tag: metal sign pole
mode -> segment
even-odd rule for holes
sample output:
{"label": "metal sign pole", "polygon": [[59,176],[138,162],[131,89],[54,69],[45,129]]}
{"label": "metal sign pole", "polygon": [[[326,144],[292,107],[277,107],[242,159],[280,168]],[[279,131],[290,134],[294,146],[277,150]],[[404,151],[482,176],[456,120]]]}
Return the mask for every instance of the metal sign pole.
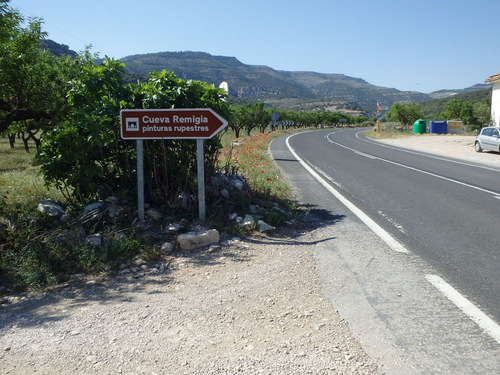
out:
{"label": "metal sign pole", "polygon": [[205,199],[205,184],[204,161],[204,143],[203,139],[197,139],[197,167],[198,189],[199,213],[199,219],[201,222],[205,221],[206,214]]}
{"label": "metal sign pole", "polygon": [[145,218],[144,192],[144,175],[143,152],[143,140],[139,139],[136,146],[137,162],[137,181],[138,203],[138,217],[140,222],[143,222]]}
{"label": "metal sign pole", "polygon": [[144,193],[143,139],[197,139],[197,150],[199,213],[200,221],[205,221],[206,212],[205,195],[204,150],[203,139],[211,139],[228,125],[227,121],[221,117],[210,108],[181,108],[177,109],[121,109],[120,114],[121,125],[120,130],[122,139],[137,139],[137,184],[138,206],[138,217],[141,222],[145,219]]}

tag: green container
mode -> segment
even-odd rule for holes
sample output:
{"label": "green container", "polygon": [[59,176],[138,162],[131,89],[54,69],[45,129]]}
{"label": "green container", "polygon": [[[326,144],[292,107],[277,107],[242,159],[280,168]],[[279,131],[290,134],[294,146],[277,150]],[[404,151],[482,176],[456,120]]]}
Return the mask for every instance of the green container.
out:
{"label": "green container", "polygon": [[422,134],[426,133],[427,126],[425,121],[421,119],[417,119],[413,124],[413,134],[418,134],[416,133]]}

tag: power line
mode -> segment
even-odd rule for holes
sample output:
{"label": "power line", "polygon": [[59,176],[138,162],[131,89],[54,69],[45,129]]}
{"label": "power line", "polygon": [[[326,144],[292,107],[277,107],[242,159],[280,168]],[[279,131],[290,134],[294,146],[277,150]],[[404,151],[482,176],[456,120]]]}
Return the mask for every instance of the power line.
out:
{"label": "power line", "polygon": [[90,44],[89,42],[82,39],[76,36],[56,25],[50,22],[48,22],[42,17],[34,15],[33,13],[17,5],[16,5],[12,7],[15,8],[21,11],[25,14],[29,14],[32,18],[37,18],[41,19],[43,25],[44,24],[49,25],[54,28],[71,37],[83,43]]}

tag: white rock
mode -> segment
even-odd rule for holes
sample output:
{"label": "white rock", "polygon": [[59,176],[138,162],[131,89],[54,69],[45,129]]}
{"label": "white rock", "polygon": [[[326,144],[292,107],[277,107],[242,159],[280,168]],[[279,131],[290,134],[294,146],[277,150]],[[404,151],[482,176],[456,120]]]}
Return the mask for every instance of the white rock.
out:
{"label": "white rock", "polygon": [[108,211],[108,215],[112,218],[116,217],[118,215],[122,212],[126,210],[127,208],[126,206],[118,205],[114,203],[110,205]]}
{"label": "white rock", "polygon": [[260,208],[258,205],[250,205],[249,209],[250,211],[250,213],[254,214],[258,213],[258,212]]}
{"label": "white rock", "polygon": [[165,233],[177,233],[182,227],[182,225],[177,223],[175,224],[169,224],[164,230]]}
{"label": "white rock", "polygon": [[219,243],[220,239],[220,236],[218,231],[214,229],[209,230],[185,233],[180,235],[176,238],[182,250],[190,250],[203,247],[208,246],[212,244]]}
{"label": "white rock", "polygon": [[231,181],[231,185],[236,188],[236,189],[241,191],[242,190],[244,186],[243,182],[237,179],[235,179]]}
{"label": "white rock", "polygon": [[86,237],[86,240],[90,245],[95,246],[101,246],[103,243],[103,239],[101,234],[99,233],[95,234],[93,234]]}
{"label": "white rock", "polygon": [[258,231],[263,232],[275,230],[276,228],[268,224],[261,220],[259,220],[257,224],[257,227]]}
{"label": "white rock", "polygon": [[105,204],[102,202],[96,202],[91,204],[90,204],[84,207],[84,211],[92,211],[99,208],[103,206]]}
{"label": "white rock", "polygon": [[146,213],[150,218],[157,221],[161,219],[162,216],[160,212],[153,208],[151,208],[147,210]]}
{"label": "white rock", "polygon": [[166,242],[162,244],[160,248],[160,251],[166,254],[169,254],[173,252],[174,248],[174,244],[170,242]]}
{"label": "white rock", "polygon": [[253,216],[247,214],[244,218],[242,224],[241,222],[241,226],[253,226],[255,222],[255,220]]}
{"label": "white rock", "polygon": [[41,213],[46,213],[50,216],[59,216],[63,214],[64,213],[64,209],[59,205],[55,203],[49,199],[50,200],[40,200],[38,203],[38,208],[37,206],[38,211],[43,212]]}
{"label": "white rock", "polygon": [[226,199],[227,199],[231,196],[230,195],[227,189],[222,189],[220,192],[220,193],[222,196],[223,197]]}
{"label": "white rock", "polygon": [[110,203],[118,203],[120,200],[121,199],[115,196],[110,196],[105,199],[105,202]]}

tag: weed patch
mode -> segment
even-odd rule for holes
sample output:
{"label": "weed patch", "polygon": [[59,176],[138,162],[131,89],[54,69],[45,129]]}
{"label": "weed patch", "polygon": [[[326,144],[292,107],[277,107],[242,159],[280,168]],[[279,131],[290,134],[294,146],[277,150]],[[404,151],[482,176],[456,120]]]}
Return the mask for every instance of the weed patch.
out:
{"label": "weed patch", "polygon": [[[105,272],[115,269],[125,260],[140,254],[144,259],[155,260],[161,255],[158,246],[148,240],[137,227],[130,228],[134,213],[133,209],[113,218],[106,214],[83,213],[81,205],[68,202],[58,190],[46,187],[37,167],[31,166],[34,155],[20,149],[2,153],[10,159],[0,173],[0,279],[12,290],[38,290],[68,280],[71,274]],[[243,215],[248,212],[252,206],[259,207],[258,215],[271,225],[278,227],[290,218],[290,212],[294,212],[295,206],[289,186],[280,173],[279,168],[271,159],[268,153],[268,142],[286,132],[261,133],[236,139],[233,132],[229,131],[220,137],[223,147],[219,153],[215,168],[225,175],[237,175],[244,183],[239,191],[226,199],[220,198],[207,207],[207,216],[212,226],[222,232],[230,232],[243,237],[257,228],[257,219],[253,226],[244,227],[228,222],[229,214],[236,212]],[[72,219],[65,222],[36,210],[38,202],[43,199],[50,199],[61,204]],[[180,210],[176,211],[170,210],[168,219],[193,221],[193,212]],[[102,243],[97,246],[89,243],[85,233],[98,233],[102,236]],[[160,233],[162,225],[169,225],[158,222]]]}

